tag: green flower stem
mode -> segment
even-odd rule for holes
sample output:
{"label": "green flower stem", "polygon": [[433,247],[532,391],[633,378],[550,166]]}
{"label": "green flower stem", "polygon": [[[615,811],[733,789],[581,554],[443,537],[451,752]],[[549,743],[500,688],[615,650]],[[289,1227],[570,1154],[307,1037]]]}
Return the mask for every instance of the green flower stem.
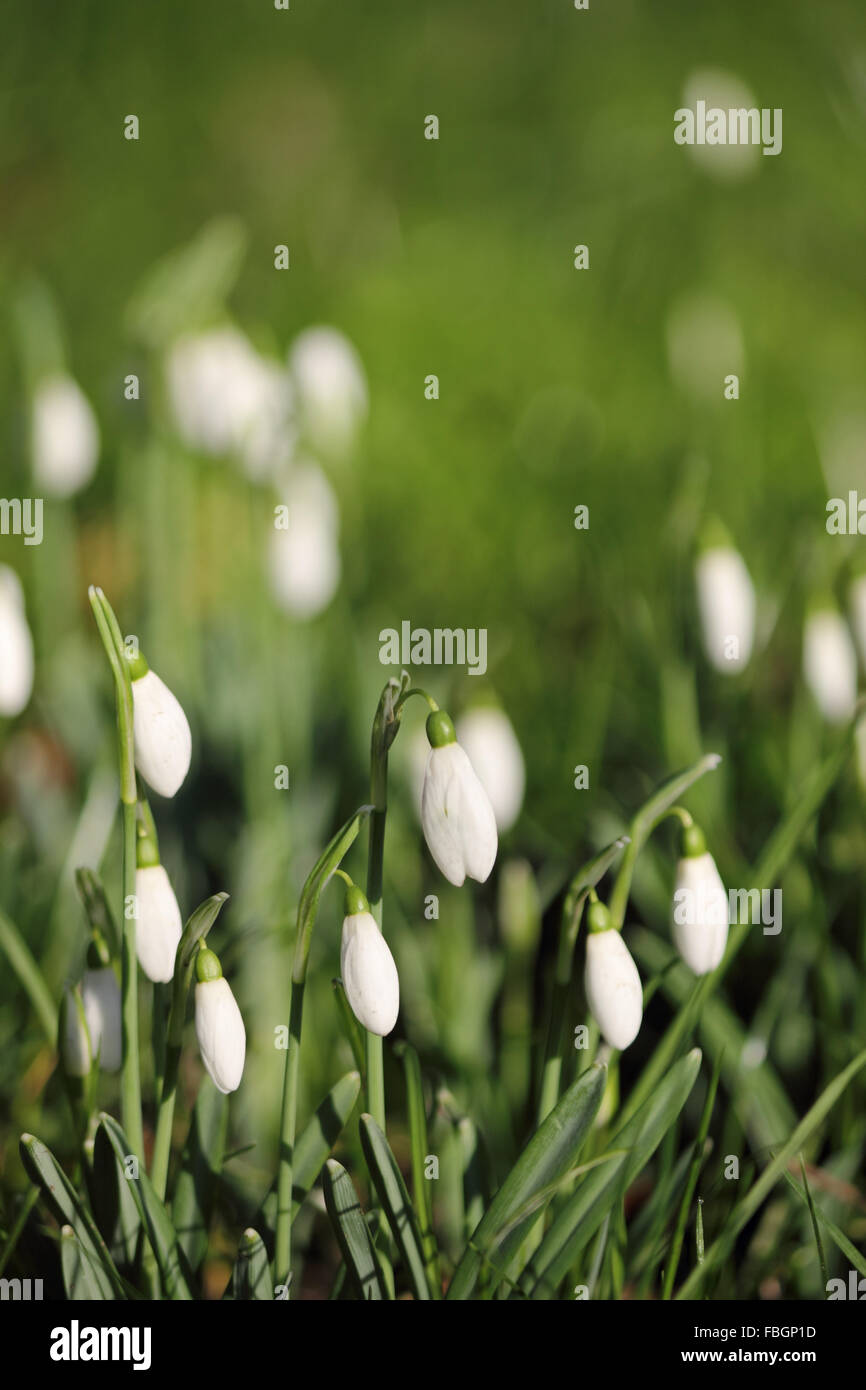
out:
{"label": "green flower stem", "polygon": [[277,1184],[277,1209],[273,1274],[275,1285],[289,1286],[291,1273],[291,1244],[294,1147],[296,1137],[299,1066],[304,994],[309,951],[321,892],[338,867],[356,838],[363,820],[373,812],[373,806],[365,805],[355,812],[329,843],[307,878],[299,901],[290,1008],[289,1035],[283,1086]]}
{"label": "green flower stem", "polygon": [[121,1078],[121,1103],[122,1123],[133,1153],[143,1160],[144,1155],[139,1058],[136,930],[136,918],[126,912],[126,904],[135,897],[136,855],[136,816],[137,798],[133,736],[133,703],[130,677],[125,658],[122,637],[115,615],[101,589],[90,587],[89,597],[100,635],[114,675],[116,696],[120,785],[123,826],[121,977],[123,1052]]}
{"label": "green flower stem", "polygon": [[198,950],[228,897],[224,892],[212,896],[199,905],[186,922],[177,950],[172,985],[171,1003],[165,1039],[164,1068],[159,1098],[156,1131],[151,1169],[151,1182],[160,1200],[164,1200],[166,1192],[178,1074],[187,1001]]}

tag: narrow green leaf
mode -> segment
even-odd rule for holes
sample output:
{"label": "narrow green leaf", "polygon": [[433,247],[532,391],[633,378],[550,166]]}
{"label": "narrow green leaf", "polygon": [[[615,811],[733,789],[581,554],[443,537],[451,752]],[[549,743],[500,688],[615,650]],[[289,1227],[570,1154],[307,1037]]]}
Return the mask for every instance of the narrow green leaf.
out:
{"label": "narrow green leaf", "polygon": [[113,1260],[129,1272],[135,1261],[142,1224],[138,1207],[113,1149],[104,1130],[99,1127],[90,1145],[91,1160],[86,1173],[92,1208],[98,1225],[106,1240]]}
{"label": "narrow green leaf", "polygon": [[403,1060],[406,1085],[412,1173],[412,1186],[415,1208],[421,1233],[422,1247],[428,1279],[433,1295],[441,1288],[438,1271],[437,1244],[432,1225],[432,1212],[431,1183],[425,1176],[426,1157],[428,1152],[427,1122],[420,1062],[417,1052],[410,1044],[404,1042],[397,1045],[396,1050]]}
{"label": "narrow green leaf", "polygon": [[328,1160],[323,1172],[323,1185],[326,1207],[347,1269],[354,1283],[359,1298],[364,1301],[381,1301],[387,1297],[383,1284],[377,1256],[355,1188],[347,1171],[336,1160]]}
{"label": "narrow green leaf", "polygon": [[397,1244],[400,1250],[416,1300],[427,1301],[438,1297],[438,1293],[431,1290],[427,1280],[419,1230],[412,1205],[400,1171],[386,1138],[372,1116],[364,1113],[360,1120],[360,1137],[367,1166]]}
{"label": "narrow green leaf", "polygon": [[33,1182],[39,1185],[50,1209],[60,1223],[71,1227],[89,1258],[92,1276],[96,1279],[103,1299],[124,1298],[124,1286],[96,1224],[50,1150],[32,1135],[23,1134],[20,1141],[20,1150],[23,1166]]}
{"label": "narrow green leaf", "polygon": [[242,1235],[232,1275],[231,1287],[233,1299],[244,1301],[272,1301],[274,1292],[272,1287],[270,1265],[266,1248],[262,1238],[254,1228],[247,1228]]}
{"label": "narrow green leaf", "polygon": [[4,913],[0,912],[0,948],[5,954],[22,987],[28,996],[48,1041],[53,1048],[57,1041],[58,1015],[54,1000],[38,965],[18,928]]}
{"label": "narrow green leaf", "polygon": [[579,1254],[608,1214],[649,1160],[670,1126],[675,1122],[693,1087],[699,1071],[701,1056],[700,1049],[694,1049],[674,1065],[649,1099],[633,1118],[619,1128],[610,1141],[612,1146],[626,1151],[623,1156],[588,1174],[556,1215],[547,1234],[521,1277],[521,1289],[535,1299],[551,1298]]}
{"label": "narrow green leaf", "polygon": [[737,1235],[760,1207],[769,1193],[785,1172],[791,1160],[806,1143],[844,1091],[852,1078],[866,1063],[865,1049],[828,1085],[746,1195],[737,1204],[726,1223],[724,1231],[707,1251],[703,1264],[694,1270],[675,1296],[679,1299],[695,1298],[704,1275],[726,1255]]}
{"label": "narrow green leaf", "polygon": [[[292,1216],[293,1220],[301,1204],[317,1180],[330,1153],[336,1143],[355,1107],[361,1090],[361,1078],[358,1071],[351,1071],[343,1076],[329,1092],[303,1130],[294,1147]],[[277,1212],[277,1193],[275,1182],[263,1202],[257,1226],[263,1225],[269,1236],[273,1239]]]}
{"label": "narrow green leaf", "polygon": [[809,1186],[802,1154],[799,1154],[799,1164],[809,1212],[822,1278],[825,1288],[828,1281],[828,1273],[825,1254],[815,1208]]}
{"label": "narrow green leaf", "polygon": [[67,1298],[74,1301],[90,1300],[102,1300],[106,1297],[100,1277],[99,1266],[94,1267],[90,1257],[86,1253],[72,1227],[65,1224],[61,1230],[60,1250],[62,1275]]}
{"label": "narrow green leaf", "polygon": [[[841,1252],[862,1275],[866,1277],[866,1257],[857,1249],[846,1235],[827,1217],[820,1207],[813,1204],[813,1210],[818,1222],[822,1226]],[[788,1183],[802,1201],[807,1202],[806,1192],[799,1185],[786,1168],[784,1175]]]}
{"label": "narrow green leaf", "polygon": [[[169,1298],[177,1300],[190,1300],[192,1296],[190,1289],[191,1272],[167,1210],[158,1197],[146,1172],[140,1167],[138,1178],[128,1180],[158,1265],[165,1293]],[[128,1141],[118,1123],[109,1115],[101,1113],[99,1119],[122,1169],[131,1152]]]}
{"label": "narrow green leaf", "polygon": [[672,1292],[688,1218],[689,1210],[702,1165],[706,1156],[706,1141],[717,1091],[722,1061],[720,1054],[716,1061],[706,1097],[693,1149],[693,1155],[675,1226],[663,1282],[662,1299],[669,1300]]}
{"label": "narrow green leaf", "polygon": [[[607,1068],[601,1064],[595,1064],[584,1072],[569,1088],[526,1145],[480,1222],[455,1271],[447,1292],[448,1300],[470,1299],[482,1263],[492,1251],[503,1228],[543,1189],[553,1184],[571,1168],[601,1104],[607,1079]],[[534,1212],[511,1229],[497,1250],[497,1263],[501,1268],[515,1252],[533,1219]]]}
{"label": "narrow green leaf", "polygon": [[201,1084],[194,1108],[190,1130],[177,1179],[171,1210],[173,1223],[182,1249],[193,1271],[198,1269],[206,1253],[214,1200],[223,1163],[228,1119],[227,1097],[216,1088],[209,1076]]}

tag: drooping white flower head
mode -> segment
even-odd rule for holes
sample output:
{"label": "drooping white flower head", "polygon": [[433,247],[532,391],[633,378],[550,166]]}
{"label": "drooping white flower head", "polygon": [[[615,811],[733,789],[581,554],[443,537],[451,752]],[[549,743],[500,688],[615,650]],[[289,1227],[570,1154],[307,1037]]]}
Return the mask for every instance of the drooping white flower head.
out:
{"label": "drooping white flower head", "polygon": [[497,707],[478,707],[467,712],[458,719],[456,729],[459,745],[464,749],[486,792],[493,808],[499,833],[505,833],[515,824],[522,806],[525,784],[525,768],[522,752],[513,728],[507,716]]}
{"label": "drooping white flower head", "polygon": [[457,743],[453,723],[444,711],[436,710],[427,719],[427,734],[431,745],[422,793],[421,814],[423,832],[432,857],[445,877],[456,886],[461,886],[467,876],[483,883],[488,877],[495,861],[498,845],[496,819],[489,799],[464,749]]}
{"label": "drooping white flower head", "polygon": [[58,1040],[62,1064],[67,1075],[71,1077],[87,1077],[91,1070],[93,1054],[86,1016],[80,988],[67,986],[61,1003],[59,1019]]}
{"label": "drooping white flower head", "polygon": [[120,986],[114,968],[110,965],[97,964],[92,968],[85,969],[81,992],[94,1060],[98,1058],[100,1067],[107,1072],[114,1072],[120,1069],[122,1061],[122,1023]]}
{"label": "drooping white flower head", "polygon": [[733,546],[723,542],[706,546],[697,557],[695,568],[696,587],[704,648],[708,659],[715,669],[724,674],[736,674],[748,664],[754,643],[756,601],[754,588],[743,558]]}
{"label": "drooping white flower head", "polygon": [[345,336],[332,326],[313,326],[300,334],[290,347],[289,366],[295,387],[304,431],[311,444],[328,452],[348,448],[367,411],[368,395],[364,371],[357,353]]}
{"label": "drooping white flower head", "polygon": [[251,478],[262,481],[290,459],[296,434],[292,420],[292,390],[287,373],[276,363],[261,356],[241,331],[229,325],[203,333],[186,336],[173,344],[165,367],[170,403],[182,439],[190,447],[213,457],[235,456]]}
{"label": "drooping white flower head", "polygon": [[37,386],[32,405],[32,443],[34,480],[38,488],[49,495],[64,497],[74,494],[89,482],[95,470],[99,452],[99,430],[92,408],[77,383],[69,376],[57,375],[45,379]]}
{"label": "drooping white flower head", "polygon": [[[179,906],[165,868],[158,862],[141,864],[136,871],[136,897],[137,903],[136,946],[139,963],[150,980],[165,984],[173,978],[177,948],[181,938],[183,926]],[[139,841],[139,855],[143,851]]]}
{"label": "drooping white flower head", "polygon": [[703,975],[715,969],[721,963],[727,943],[729,923],[728,897],[712,855],[707,851],[704,836],[698,826],[693,824],[683,829],[680,844],[680,857],[677,862],[672,910],[672,931],[675,944],[680,956],[696,975]]}
{"label": "drooping white flower head", "polygon": [[338,587],[341,573],[341,561],[338,541],[339,517],[336,497],[325,475],[317,465],[307,463],[294,471],[284,492],[288,526],[274,526],[270,536],[269,569],[271,587],[277,603],[292,616],[306,620],[314,617],[329,605]]}
{"label": "drooping white flower head", "polygon": [[0,717],[14,718],[26,707],[32,691],[34,671],[33,641],[25,614],[23,591],[15,571],[4,565],[0,565]]}
{"label": "drooping white flower head", "polygon": [[643,1013],[642,986],[636,965],[618,930],[612,926],[609,912],[602,903],[592,903],[587,914],[588,925],[584,982],[588,1004],[606,1042],[613,1048],[623,1050],[634,1041],[640,1028]]}
{"label": "drooping white flower head", "polygon": [[205,949],[199,951],[196,961],[195,1018],[196,1033],[203,1062],[216,1087],[225,1094],[237,1089],[241,1081],[245,1062],[246,1034],[242,1016],[230,986],[223,977],[219,960],[212,951]]}
{"label": "drooping white flower head", "polygon": [[857,699],[857,667],[856,656],[848,627],[838,610],[833,606],[813,608],[807,615],[803,636],[803,671],[806,684],[822,716],[830,723],[844,722],[851,717]]}
{"label": "drooping white flower head", "polygon": [[399,1010],[399,978],[393,956],[379,927],[371,913],[366,898],[353,884],[346,893],[346,915],[343,922],[341,944],[341,977],[348,1001],[356,1017],[366,1030],[385,1037],[394,1029]]}
{"label": "drooping white flower head", "polygon": [[151,788],[165,797],[173,797],[183,782],[190,766],[192,741],[190,728],[182,707],[171,691],[140,656],[129,662],[132,679],[134,751],[136,767]]}
{"label": "drooping white flower head", "polygon": [[852,581],[848,595],[850,618],[857,650],[862,668],[866,669],[866,574],[860,574]]}

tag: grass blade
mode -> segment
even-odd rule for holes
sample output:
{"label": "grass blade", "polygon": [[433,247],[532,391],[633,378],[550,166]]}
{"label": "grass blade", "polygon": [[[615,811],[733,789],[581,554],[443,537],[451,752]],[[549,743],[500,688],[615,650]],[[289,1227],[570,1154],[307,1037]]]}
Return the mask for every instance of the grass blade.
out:
{"label": "grass blade", "polygon": [[327,1160],[323,1174],[323,1185],[326,1207],[347,1269],[355,1285],[359,1298],[363,1301],[382,1301],[387,1297],[383,1284],[377,1256],[357,1194],[348,1172],[336,1160]]}
{"label": "grass blade", "polygon": [[68,1300],[77,1301],[103,1300],[106,1296],[99,1275],[98,1266],[94,1269],[90,1256],[86,1253],[74,1231],[70,1225],[64,1225],[61,1230],[60,1251],[63,1281]]}
{"label": "grass blade", "polygon": [[722,1059],[721,1054],[717,1059],[707,1093],[694,1145],[694,1152],[671,1243],[661,1296],[663,1300],[670,1300],[678,1266],[688,1218],[688,1213],[706,1153],[705,1142],[707,1137],[719,1081]]}
{"label": "grass blade", "polygon": [[420,1061],[416,1051],[409,1043],[402,1043],[395,1049],[402,1057],[406,1082],[412,1173],[412,1190],[421,1236],[422,1247],[428,1279],[434,1297],[441,1286],[438,1270],[438,1251],[432,1223],[431,1183],[425,1176],[426,1157],[428,1152],[427,1121]]}
{"label": "grass blade", "polygon": [[364,1113],[360,1121],[360,1137],[366,1163],[395,1240],[400,1250],[416,1300],[427,1301],[440,1295],[428,1285],[420,1234],[414,1212],[403,1178],[386,1138],[372,1116]]}
{"label": "grass blade", "polygon": [[261,1237],[255,1229],[247,1227],[241,1238],[231,1280],[232,1298],[241,1301],[272,1301],[273,1297],[270,1266],[266,1247]]}
{"label": "grass blade", "polygon": [[20,1142],[20,1151],[23,1165],[30,1179],[40,1187],[50,1209],[60,1223],[70,1226],[90,1261],[91,1273],[101,1291],[99,1296],[104,1299],[125,1298],[123,1282],[111,1259],[108,1250],[95,1222],[49,1149],[32,1135],[24,1134]]}
{"label": "grass blade", "polygon": [[195,1103],[190,1131],[177,1180],[171,1211],[173,1223],[181,1246],[192,1270],[198,1270],[206,1252],[214,1197],[223,1163],[228,1117],[227,1097],[217,1090],[210,1077],[204,1077]]}
{"label": "grass blade", "polygon": [[[300,1206],[317,1180],[327,1160],[355,1107],[361,1090],[361,1077],[359,1071],[351,1071],[344,1075],[329,1092],[310,1119],[296,1142],[294,1151],[292,1215],[293,1220]],[[275,1181],[264,1200],[257,1225],[263,1225],[269,1236],[273,1239],[277,1212],[277,1193]]]}
{"label": "grass blade", "polygon": [[28,996],[48,1041],[52,1048],[56,1046],[58,1021],[56,1006],[40,969],[18,928],[4,913],[0,912],[0,948],[5,954],[20,983]]}

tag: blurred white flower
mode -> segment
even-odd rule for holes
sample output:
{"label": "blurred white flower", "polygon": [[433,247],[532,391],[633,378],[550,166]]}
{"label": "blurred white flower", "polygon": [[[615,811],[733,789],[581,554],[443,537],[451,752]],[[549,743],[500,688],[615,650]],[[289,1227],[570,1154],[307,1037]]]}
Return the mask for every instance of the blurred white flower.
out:
{"label": "blurred white flower", "polygon": [[629,1046],[637,1036],[642,1020],[642,986],[636,965],[618,930],[610,929],[589,932],[586,939],[585,990],[589,1007],[606,1041],[611,1047],[622,1050]]}
{"label": "blurred white flower", "polygon": [[82,999],[94,1059],[99,1058],[100,1068],[111,1073],[120,1069],[122,1060],[121,994],[118,979],[111,965],[86,970],[82,982]]}
{"label": "blurred white flower", "polygon": [[338,588],[341,571],[341,562],[338,539],[339,517],[336,496],[322,470],[314,464],[306,463],[293,472],[283,493],[288,512],[288,528],[272,527],[268,557],[271,588],[277,603],[296,618],[311,619],[328,606]]}
{"label": "blurred white flower", "polygon": [[728,938],[729,916],[728,897],[712,855],[706,851],[699,854],[681,856],[677,862],[672,913],[672,929],[675,945],[681,957],[696,975],[702,975],[715,969],[723,957]]}
{"label": "blurred white flower", "polygon": [[[687,79],[683,93],[682,106],[695,110],[699,100],[704,101],[707,112],[712,108],[720,108],[727,114],[728,110],[757,109],[752,92],[738,76],[723,70],[694,70]],[[749,143],[702,144],[696,143],[687,146],[690,157],[703,172],[721,182],[733,182],[752,175],[762,161],[761,145]]]}
{"label": "blurred white flower", "polygon": [[377,923],[369,910],[346,915],[343,922],[341,945],[341,977],[348,1001],[358,1021],[370,1032],[384,1037],[394,1029],[399,1010],[399,978],[393,956]]}
{"label": "blurred white flower", "polygon": [[182,933],[182,921],[179,906],[165,868],[159,863],[136,869],[136,897],[137,901],[136,944],[138,960],[147,977],[155,982],[166,983],[173,977],[177,949]]}
{"label": "blurred white flower", "polygon": [[700,400],[724,402],[725,378],[731,374],[740,376],[743,370],[744,354],[742,335],[736,316],[726,303],[707,293],[693,292],[680,297],[670,309],[666,326],[669,363],[673,380],[684,393]]}
{"label": "blurred white flower", "polygon": [[857,576],[852,582],[849,591],[849,607],[851,622],[857,649],[862,666],[866,669],[866,574]]}
{"label": "blurred white flower", "polygon": [[445,712],[440,710],[430,715],[427,722],[428,737],[432,745],[427,761],[421,808],[422,829],[432,856],[443,875],[456,886],[461,886],[467,876],[485,882],[495,862],[498,845],[496,820],[490,800],[465,751],[456,740],[453,725]]}
{"label": "blurred white flower", "polygon": [[170,401],[181,437],[189,447],[215,457],[230,455],[237,457],[250,477],[257,482],[271,476],[290,460],[294,443],[291,385],[286,372],[275,362],[261,357],[241,331],[228,326],[180,339],[173,346],[167,359],[166,374]]}
{"label": "blurred white flower", "polygon": [[44,379],[36,389],[32,407],[32,439],[34,480],[39,489],[50,495],[65,497],[75,493],[88,483],[95,470],[99,452],[99,430],[93,410],[77,383],[69,376],[60,375]]}
{"label": "blurred white flower", "polygon": [[714,546],[699,554],[695,567],[697,595],[704,647],[708,660],[720,673],[733,674],[742,670],[750,659],[754,640],[756,600],[753,585],[742,556],[731,546]]}
{"label": "blurred white flower", "polygon": [[803,671],[806,684],[822,716],[830,723],[843,722],[851,717],[857,697],[857,674],[856,655],[847,625],[839,612],[832,608],[817,608],[807,615],[803,636]]}
{"label": "blurred white flower", "polygon": [[132,679],[134,748],[136,767],[152,789],[164,797],[173,797],[186,777],[191,761],[191,732],[184,712],[177,699],[155,672],[148,669],[143,675]]}
{"label": "blurred white flower", "polygon": [[525,786],[525,768],[522,752],[512,725],[504,712],[495,707],[480,707],[468,711],[458,719],[456,729],[458,742],[464,749],[492,804],[499,833],[505,833],[516,822],[522,806]]}
{"label": "blurred white flower", "polygon": [[23,591],[15,571],[4,565],[0,565],[0,717],[15,717],[26,707],[32,691],[34,670],[33,642],[25,614]]}
{"label": "blurred white flower", "polygon": [[212,970],[220,970],[219,963],[211,951],[200,952],[197,961],[198,982],[195,989],[195,1024],[197,1038],[203,1062],[216,1087],[225,1094],[237,1089],[241,1081],[245,1062],[246,1034],[242,1016],[230,986],[221,974],[204,979],[200,978],[205,961],[210,961]]}
{"label": "blurred white flower", "polygon": [[62,1063],[67,1075],[74,1077],[85,1077],[90,1073],[92,1061],[92,1051],[87,1022],[79,986],[72,987],[66,986],[61,1004],[59,1023],[59,1045]]}
{"label": "blurred white flower", "polygon": [[289,367],[296,390],[304,430],[311,445],[325,451],[347,449],[367,412],[368,398],[366,381],[360,358],[351,343],[337,329],[326,326],[314,326],[304,331],[294,340],[289,353]]}

